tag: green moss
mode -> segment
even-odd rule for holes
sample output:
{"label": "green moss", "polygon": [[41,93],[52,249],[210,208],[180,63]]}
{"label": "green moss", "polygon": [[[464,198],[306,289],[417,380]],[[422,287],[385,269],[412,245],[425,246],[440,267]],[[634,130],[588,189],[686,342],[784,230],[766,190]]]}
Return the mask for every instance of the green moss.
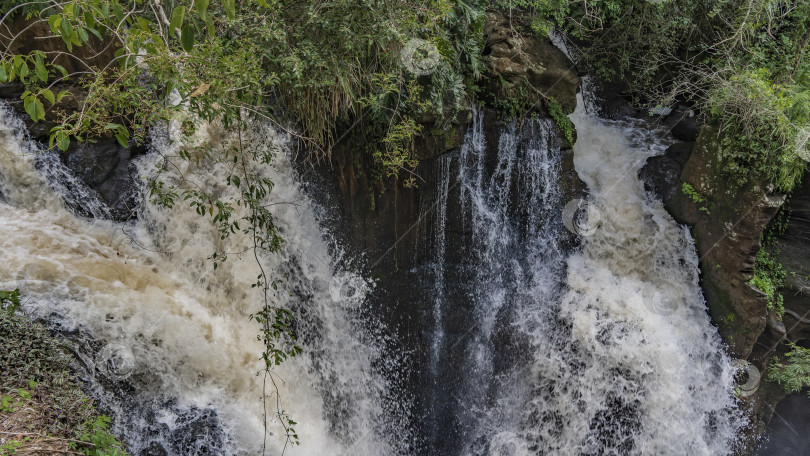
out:
{"label": "green moss", "polygon": [[748,283],[765,293],[767,304],[767,309],[775,311],[780,318],[784,313],[784,296],[777,290],[784,286],[786,274],[782,265],[763,248],[756,255],[754,276]]}
{"label": "green moss", "polygon": [[574,132],[574,126],[572,122],[568,117],[556,99],[550,97],[547,101],[547,108],[551,117],[562,133],[566,144],[568,147],[572,147],[574,142],[573,136]]}
{"label": "green moss", "polygon": [[704,205],[709,201],[706,197],[693,188],[689,183],[684,182],[681,189],[684,195],[690,198],[692,202],[699,206],[699,211],[704,212],[710,214],[709,208]]}

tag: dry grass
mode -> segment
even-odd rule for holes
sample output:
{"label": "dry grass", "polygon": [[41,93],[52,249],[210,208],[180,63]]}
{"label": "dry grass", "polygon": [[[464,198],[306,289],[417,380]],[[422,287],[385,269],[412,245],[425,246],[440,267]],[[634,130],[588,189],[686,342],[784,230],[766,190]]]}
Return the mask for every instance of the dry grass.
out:
{"label": "dry grass", "polygon": [[0,412],[0,455],[29,456],[68,454],[82,455],[82,453],[70,450],[69,444],[71,440],[48,435],[44,430],[46,426],[46,415],[43,410],[46,406],[33,399],[19,399],[14,404],[11,412]]}

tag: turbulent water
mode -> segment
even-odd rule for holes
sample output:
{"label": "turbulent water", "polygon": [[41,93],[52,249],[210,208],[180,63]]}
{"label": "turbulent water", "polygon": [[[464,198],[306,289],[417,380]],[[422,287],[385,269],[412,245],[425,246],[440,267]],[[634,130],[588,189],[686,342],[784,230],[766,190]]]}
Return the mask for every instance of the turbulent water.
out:
{"label": "turbulent water", "polygon": [[[3,201],[0,205],[0,246],[4,266],[0,271],[0,289],[21,287],[25,309],[66,334],[85,365],[84,375],[103,406],[117,418],[116,430],[123,434],[134,455],[162,446],[171,454],[258,454],[263,442],[263,386],[257,324],[248,319],[260,307],[259,293],[250,287],[260,271],[250,252],[224,262],[216,271],[208,257],[218,246],[238,253],[249,243],[235,235],[221,246],[210,221],[182,203],[170,212],[143,201],[137,224],[124,225],[81,217],[82,213],[104,216],[103,205],[93,193],[69,178],[57,157],[39,154],[38,145],[24,139],[22,123],[0,108],[0,167]],[[340,270],[337,257],[320,230],[312,208],[300,190],[287,157],[284,140],[268,127],[251,132],[245,140],[253,148],[268,148],[275,153],[274,164],[261,171],[277,185],[268,200],[285,243],[281,253],[262,260],[270,277],[283,279],[273,302],[289,307],[300,316],[297,330],[306,355],[283,364],[272,376],[281,394],[277,397],[268,385],[268,454],[279,454],[284,445],[283,431],[273,416],[277,403],[293,420],[302,445],[288,448],[285,454],[362,455],[400,454],[411,439],[406,426],[407,403],[395,399],[388,380],[378,374],[379,365],[397,360],[391,353],[384,360],[376,347],[381,336],[370,336],[368,319],[361,319],[363,297],[368,284],[353,272]],[[156,151],[138,163],[143,176],[154,172],[156,162],[171,161],[167,180],[207,188],[227,196],[223,183],[229,169],[222,163],[200,168],[175,156],[180,142],[174,130],[153,139]],[[232,145],[235,137],[212,126],[191,141],[208,141],[221,150]],[[383,438],[396,428],[398,439]]]}
{"label": "turbulent water", "polygon": [[[209,220],[181,202],[171,212],[142,198],[136,222],[123,225],[103,220],[110,214],[98,197],[69,174],[58,158],[24,137],[22,123],[0,107],[0,245],[4,266],[0,271],[0,289],[19,287],[25,298],[24,309],[64,334],[82,363],[81,374],[135,454],[163,449],[170,454],[259,454],[264,440],[264,412],[268,412],[268,453],[279,454],[285,447],[283,431],[274,417],[278,405],[295,421],[302,445],[285,448],[291,455],[466,455],[489,456],[623,454],[702,455],[729,453],[741,423],[731,391],[731,368],[706,314],[698,283],[696,253],[687,228],[677,225],[639,183],[636,173],[648,157],[663,152],[667,135],[639,121],[607,122],[586,113],[581,99],[572,117],[578,132],[573,164],[590,191],[586,199],[565,202],[561,188],[562,153],[551,122],[538,120],[502,125],[496,144],[488,145],[483,115],[477,112],[461,149],[438,159],[432,173],[434,201],[423,203],[431,221],[424,233],[430,253],[427,281],[413,286],[430,287],[423,376],[427,394],[420,400],[411,399],[396,372],[411,368],[374,316],[379,310],[364,298],[373,285],[350,267],[354,252],[345,252],[323,231],[290,163],[285,138],[268,127],[255,127],[242,138],[249,148],[273,152],[273,164],[257,170],[276,184],[268,200],[284,241],[282,252],[260,259],[269,276],[283,280],[272,301],[295,311],[304,355],[284,363],[273,374],[279,396],[261,374],[259,327],[248,317],[260,308],[261,296],[249,286],[260,272],[246,239],[236,234],[223,242]],[[221,151],[233,146],[238,136],[209,124],[186,140],[175,129],[154,133],[153,152],[138,160],[139,175],[148,177],[164,167],[163,179],[190,188],[206,188],[227,198],[234,189],[223,184],[230,171],[226,163],[197,164],[177,158],[178,148],[208,144]],[[215,270],[208,256],[217,249],[235,253]],[[579,238],[577,248],[565,239]]]}
{"label": "turbulent water", "polygon": [[[676,224],[659,203],[645,193],[636,173],[649,157],[663,152],[668,144],[666,134],[639,121],[607,122],[586,114],[582,98],[572,118],[578,131],[573,164],[590,191],[587,200],[562,201],[560,150],[548,121],[528,121],[519,128],[513,122],[501,128],[495,155],[489,154],[481,116],[475,117],[459,155],[440,162],[435,229],[432,233],[435,275],[433,351],[432,368],[434,396],[447,395],[432,422],[442,430],[434,438],[435,454],[514,455],[545,454],[563,455],[602,454],[710,455],[730,453],[741,422],[732,393],[732,370],[706,314],[697,276],[698,261],[688,229]],[[448,216],[459,218],[466,234],[447,246],[448,199],[461,209]],[[570,250],[562,244],[567,229],[579,235],[581,248]],[[449,250],[462,252],[450,263],[446,257]],[[452,160],[454,172],[444,170]]]}

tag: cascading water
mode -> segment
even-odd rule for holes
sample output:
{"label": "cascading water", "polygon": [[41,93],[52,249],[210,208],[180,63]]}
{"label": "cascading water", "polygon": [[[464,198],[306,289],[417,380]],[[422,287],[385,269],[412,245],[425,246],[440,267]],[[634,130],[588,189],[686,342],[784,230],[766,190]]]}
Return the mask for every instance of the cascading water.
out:
{"label": "cascading water", "polygon": [[[438,344],[440,370],[432,370],[434,389],[445,395],[431,422],[442,428],[432,439],[435,454],[495,455],[566,454],[710,455],[731,453],[737,432],[742,424],[732,392],[732,367],[707,316],[698,283],[696,253],[687,228],[677,225],[658,202],[645,193],[636,173],[648,157],[664,152],[667,135],[641,121],[608,122],[587,114],[581,97],[572,118],[579,134],[574,151],[575,168],[590,190],[588,201],[562,202],[560,175],[561,154],[549,122],[529,121],[520,129],[513,123],[502,128],[496,154],[488,153],[481,116],[476,115],[456,163],[459,172],[450,181],[450,197],[458,198],[458,215],[465,227],[454,261],[446,259],[446,214],[438,214],[440,230],[434,230],[434,260],[445,272],[436,275],[434,344]],[[564,225],[580,234],[581,248],[569,251],[561,246]],[[446,212],[447,201],[437,201],[436,208]],[[437,191],[438,198],[447,198],[447,191]]]}
{"label": "cascading water", "polygon": [[[403,359],[372,315],[378,310],[363,298],[371,285],[348,266],[351,256],[323,236],[312,205],[301,191],[280,138],[268,127],[243,133],[250,148],[275,151],[273,165],[259,170],[276,184],[268,200],[284,241],[282,252],[260,259],[271,277],[283,280],[272,300],[295,311],[304,355],[283,363],[275,373],[283,408],[296,422],[302,445],[285,450],[291,455],[463,455],[492,456],[612,454],[728,454],[741,423],[731,391],[731,367],[708,320],[697,280],[697,259],[688,231],[674,222],[658,202],[645,194],[636,176],[645,159],[664,150],[665,136],[640,121],[606,122],[586,113],[581,98],[573,118],[578,134],[573,163],[590,190],[588,201],[565,202],[561,186],[561,151],[551,122],[538,120],[503,125],[495,153],[488,153],[483,114],[476,112],[461,150],[436,160],[434,200],[422,209],[433,214],[425,234],[430,255],[429,282],[415,285],[431,288],[424,373],[427,394],[415,401],[408,399],[396,374]],[[0,244],[5,266],[0,272],[0,289],[21,287],[27,311],[63,332],[84,364],[83,376],[135,454],[153,454],[158,446],[170,454],[257,454],[262,446],[264,412],[258,327],[249,321],[262,299],[251,285],[260,270],[247,252],[214,267],[207,257],[216,250],[243,252],[249,240],[235,234],[223,242],[209,221],[181,203],[171,212],[142,200],[138,221],[124,225],[102,220],[108,213],[101,200],[66,171],[56,155],[44,153],[24,137],[22,123],[0,108]],[[174,128],[153,137],[154,152],[138,162],[141,175],[148,176],[162,163],[167,181],[229,195],[227,164],[187,162],[176,157],[182,136]],[[235,143],[237,136],[208,124],[186,146],[207,142],[221,152]],[[270,419],[269,449],[276,455],[284,446],[283,429]],[[565,227],[580,234],[581,247],[564,248]],[[274,413],[276,395],[270,394],[269,414]],[[423,434],[413,430],[413,421],[422,422]]]}
{"label": "cascading water", "polygon": [[[211,222],[180,202],[171,212],[143,201],[138,223],[122,225],[98,219],[85,219],[73,213],[105,216],[97,197],[75,181],[66,181],[58,158],[39,154],[38,145],[25,139],[21,122],[0,106],[0,191],[5,201],[0,204],[1,247],[4,267],[0,272],[0,289],[19,287],[24,294],[25,310],[67,335],[72,348],[85,364],[83,376],[102,407],[116,417],[116,428],[135,454],[259,454],[263,440],[263,383],[257,325],[248,318],[261,307],[259,292],[249,286],[260,272],[251,254],[236,255],[215,269],[207,258],[218,246],[232,252],[244,251],[249,240],[237,235],[221,242]],[[375,455],[404,453],[415,437],[408,432],[409,412],[407,402],[398,400],[379,370],[397,357],[380,353],[377,332],[363,329],[374,325],[363,306],[368,283],[358,275],[342,271],[315,218],[313,209],[299,188],[284,149],[284,140],[268,127],[244,134],[248,147],[274,150],[274,162],[260,171],[276,184],[268,201],[285,242],[281,252],[261,259],[270,278],[282,280],[278,291],[272,297],[274,303],[292,309],[298,318],[297,333],[306,354],[279,365],[273,377],[281,395],[268,386],[268,454],[280,454],[285,445],[284,431],[273,417],[277,403],[295,421],[302,446],[286,448],[286,454],[317,455]],[[188,186],[201,186],[228,197],[226,163],[198,164],[176,158],[181,136],[173,129],[152,139],[156,150],[139,163],[141,175],[149,176],[156,163],[168,164],[164,179]],[[189,141],[198,145],[204,140],[220,151],[235,144],[236,136],[210,125]],[[35,166],[45,159],[48,166]]]}

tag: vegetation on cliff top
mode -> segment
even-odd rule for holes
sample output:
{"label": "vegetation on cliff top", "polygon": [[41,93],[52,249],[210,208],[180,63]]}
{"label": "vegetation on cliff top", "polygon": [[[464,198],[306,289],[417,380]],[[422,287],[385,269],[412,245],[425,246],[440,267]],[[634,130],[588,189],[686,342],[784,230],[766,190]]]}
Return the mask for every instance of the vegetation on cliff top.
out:
{"label": "vegetation on cliff top", "polygon": [[778,191],[790,192],[801,178],[810,156],[810,59],[806,58],[810,35],[810,3],[806,0],[677,0],[648,1],[630,0],[498,0],[502,7],[523,9],[532,19],[533,28],[543,35],[555,26],[568,35],[586,63],[598,74],[608,78],[618,75],[627,81],[630,93],[641,106],[668,106],[677,101],[689,101],[699,107],[710,121],[721,127],[721,162],[735,184],[742,185],[752,178],[770,180]]}

